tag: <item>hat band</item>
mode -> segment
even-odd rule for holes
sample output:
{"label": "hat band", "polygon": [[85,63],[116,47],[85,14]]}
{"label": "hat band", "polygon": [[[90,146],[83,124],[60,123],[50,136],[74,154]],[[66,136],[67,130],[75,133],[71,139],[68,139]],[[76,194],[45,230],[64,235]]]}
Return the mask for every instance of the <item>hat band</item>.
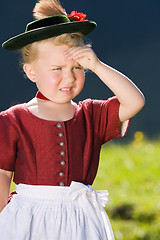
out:
{"label": "hat band", "polygon": [[28,24],[25,31],[26,32],[40,28],[51,26],[64,23],[69,22],[71,22],[69,18],[67,16],[63,15],[57,15],[49,17],[34,21]]}

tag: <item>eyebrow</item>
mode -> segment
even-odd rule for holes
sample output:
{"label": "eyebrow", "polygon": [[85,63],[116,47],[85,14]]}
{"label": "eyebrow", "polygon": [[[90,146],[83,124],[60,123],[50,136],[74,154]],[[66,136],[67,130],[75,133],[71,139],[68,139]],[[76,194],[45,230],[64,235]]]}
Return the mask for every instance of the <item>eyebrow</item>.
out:
{"label": "eyebrow", "polygon": [[[67,65],[57,65],[52,64],[52,65],[49,66],[53,67],[65,67]],[[82,66],[78,63],[75,63],[75,66]]]}
{"label": "eyebrow", "polygon": [[49,65],[52,67],[64,67],[66,65]]}

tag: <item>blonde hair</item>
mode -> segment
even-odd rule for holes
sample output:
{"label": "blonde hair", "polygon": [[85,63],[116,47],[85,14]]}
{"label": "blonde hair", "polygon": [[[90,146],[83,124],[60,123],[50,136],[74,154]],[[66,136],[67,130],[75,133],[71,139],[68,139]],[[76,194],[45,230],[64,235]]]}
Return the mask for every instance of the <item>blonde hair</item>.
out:
{"label": "blonde hair", "polygon": [[66,11],[65,10],[62,6],[58,0],[39,0],[36,4],[33,10],[33,15],[35,19],[40,19],[55,15],[58,15],[63,14],[61,15],[66,15]]}
{"label": "blonde hair", "polygon": [[[66,45],[70,47],[79,46],[84,46],[83,35],[82,33],[65,33],[56,37],[55,37],[40,41],[38,41],[28,45],[21,49],[21,53],[22,57],[21,63],[22,65],[25,63],[30,63],[36,60],[38,56],[38,46],[45,41],[52,41],[54,45],[58,46],[59,45]],[[61,14],[66,15],[66,13],[62,6],[58,0],[39,0],[36,4],[33,10],[33,14],[34,18],[38,20],[44,18],[51,16],[57,15]]]}
{"label": "blonde hair", "polygon": [[23,65],[26,63],[30,63],[36,61],[36,60],[38,57],[38,47],[39,47],[41,43],[42,45],[44,41],[49,41],[54,44],[53,45],[57,46],[62,45],[66,45],[69,47],[79,46],[83,46],[84,44],[83,38],[83,34],[81,33],[64,33],[66,34],[59,35],[59,36],[44,40],[36,42],[33,43],[26,46],[21,49],[21,53],[22,57],[21,61],[21,65]]}

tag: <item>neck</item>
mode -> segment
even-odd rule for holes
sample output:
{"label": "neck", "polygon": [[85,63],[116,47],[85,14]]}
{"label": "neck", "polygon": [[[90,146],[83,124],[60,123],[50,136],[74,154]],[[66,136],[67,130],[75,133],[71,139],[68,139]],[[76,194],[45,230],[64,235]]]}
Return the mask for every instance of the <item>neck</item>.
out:
{"label": "neck", "polygon": [[50,100],[44,96],[41,92],[38,91],[36,95],[37,99],[46,100],[44,101],[37,101],[37,104],[38,110],[35,111],[37,112],[32,112],[40,118],[48,120],[57,121],[66,121],[72,119],[74,115],[75,106],[73,102],[71,101],[67,103],[63,104],[61,104],[55,103]]}
{"label": "neck", "polygon": [[38,99],[44,100],[46,101],[38,101],[38,109],[40,117],[49,120],[60,121],[64,121],[68,120],[72,118],[74,114],[74,111],[75,107],[73,102],[71,101],[67,103],[63,104],[59,103],[55,103],[53,102],[42,94],[39,90],[36,95],[37,100]]}

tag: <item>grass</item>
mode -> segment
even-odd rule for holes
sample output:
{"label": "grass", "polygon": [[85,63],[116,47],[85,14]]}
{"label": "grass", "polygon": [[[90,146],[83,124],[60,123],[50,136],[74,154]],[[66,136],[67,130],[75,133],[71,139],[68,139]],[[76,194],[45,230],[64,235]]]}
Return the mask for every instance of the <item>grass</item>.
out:
{"label": "grass", "polygon": [[98,190],[103,189],[108,189],[110,196],[109,201],[106,207],[113,229],[116,240],[156,240],[160,239],[160,149],[158,141],[149,142],[149,141],[135,139],[132,143],[125,145],[110,143],[102,148],[99,170],[95,181],[93,187]]}
{"label": "grass", "polygon": [[[139,132],[135,137],[134,141],[127,144],[122,145],[116,142],[112,142],[107,144],[102,148],[100,160],[99,170],[93,186],[95,190],[107,189],[110,195],[108,205],[107,203],[106,209],[109,216],[116,240],[156,240],[160,239],[160,149],[158,141],[153,141],[151,142],[143,139],[143,134]],[[12,183],[11,189],[15,188],[13,183]]]}

